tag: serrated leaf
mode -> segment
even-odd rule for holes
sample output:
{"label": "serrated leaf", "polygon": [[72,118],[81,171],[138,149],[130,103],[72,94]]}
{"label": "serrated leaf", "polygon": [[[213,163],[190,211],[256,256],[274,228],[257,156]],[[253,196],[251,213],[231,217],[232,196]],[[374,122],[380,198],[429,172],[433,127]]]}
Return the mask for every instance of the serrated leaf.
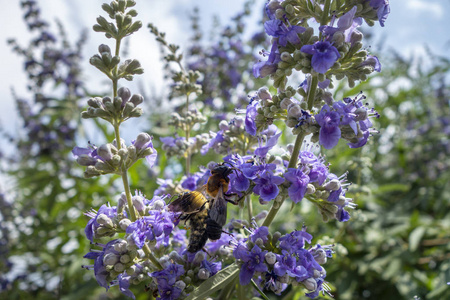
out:
{"label": "serrated leaf", "polygon": [[238,276],[239,272],[239,267],[236,262],[227,267],[228,268],[223,269],[216,274],[205,281],[200,285],[192,292],[189,295],[185,300],[203,299],[210,295],[216,291],[224,287]]}
{"label": "serrated leaf", "polygon": [[423,236],[425,232],[425,228],[421,226],[414,229],[409,236],[409,248],[412,252],[416,251]]}

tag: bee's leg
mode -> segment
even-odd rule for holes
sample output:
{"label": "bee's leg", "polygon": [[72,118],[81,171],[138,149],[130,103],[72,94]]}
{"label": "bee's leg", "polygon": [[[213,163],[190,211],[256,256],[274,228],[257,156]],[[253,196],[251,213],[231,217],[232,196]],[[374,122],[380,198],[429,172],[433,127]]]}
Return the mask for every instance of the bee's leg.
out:
{"label": "bee's leg", "polygon": [[223,230],[222,229],[222,233],[224,233],[230,236],[233,236],[233,234],[225,231]]}
{"label": "bee's leg", "polygon": [[203,247],[202,250],[207,253],[208,256],[211,257],[213,256],[204,248],[206,247]]}
{"label": "bee's leg", "polygon": [[229,196],[240,196],[236,193],[229,193],[231,194],[226,194],[225,200],[230,203],[234,205],[238,205],[245,197],[246,196],[245,194],[237,199],[237,200],[230,199]]}

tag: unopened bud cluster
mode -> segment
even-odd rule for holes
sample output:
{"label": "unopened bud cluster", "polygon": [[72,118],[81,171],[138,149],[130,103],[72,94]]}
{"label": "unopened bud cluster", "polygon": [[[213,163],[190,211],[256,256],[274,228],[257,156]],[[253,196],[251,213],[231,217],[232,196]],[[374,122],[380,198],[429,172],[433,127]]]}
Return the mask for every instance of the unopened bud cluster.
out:
{"label": "unopened bud cluster", "polygon": [[155,151],[151,143],[152,137],[146,133],[140,133],[133,144],[127,147],[124,140],[121,139],[120,149],[117,145],[116,140],[111,143],[104,144],[96,148],[81,148],[77,147],[72,151],[76,158],[77,162],[81,165],[87,167],[84,174],[86,178],[112,173],[120,175],[125,170],[131,167],[138,159],[150,157]]}
{"label": "unopened bud cluster", "polygon": [[197,110],[190,110],[184,115],[186,116],[181,116],[177,113],[172,113],[171,118],[169,122],[169,125],[173,125],[176,129],[180,129],[184,131],[193,127],[195,124],[200,123],[205,123],[207,120],[205,116],[203,116],[201,112]]}
{"label": "unopened bud cluster", "polygon": [[82,112],[82,117],[86,119],[91,118],[101,118],[113,124],[118,124],[130,118],[140,117],[143,113],[142,107],[138,107],[143,101],[143,97],[138,94],[131,94],[128,88],[123,87],[118,90],[118,96],[113,99],[109,97],[95,97],[88,100],[88,107],[87,111]]}

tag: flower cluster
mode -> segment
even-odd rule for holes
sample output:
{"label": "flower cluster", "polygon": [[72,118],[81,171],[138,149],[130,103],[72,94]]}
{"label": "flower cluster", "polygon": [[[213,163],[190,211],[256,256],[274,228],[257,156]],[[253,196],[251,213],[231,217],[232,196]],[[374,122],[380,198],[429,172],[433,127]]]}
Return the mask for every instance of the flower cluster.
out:
{"label": "flower cluster", "polygon": [[297,230],[283,236],[278,232],[272,235],[269,234],[268,228],[264,226],[258,228],[254,222],[254,227],[248,230],[250,234],[247,239],[234,242],[234,247],[233,254],[240,264],[240,272],[239,277],[241,285],[248,285],[253,278],[258,282],[260,286],[277,294],[281,294],[289,284],[301,285],[309,291],[306,295],[311,298],[315,298],[321,291],[326,291],[324,280],[326,273],[324,269],[321,265],[327,261],[326,257],[331,257],[332,252],[330,246],[324,247],[320,245],[307,249],[305,247],[305,242],[311,243],[312,237],[307,231],[305,227],[301,230]]}
{"label": "flower cluster", "polygon": [[370,109],[361,102],[366,98],[363,95],[354,99],[346,98],[342,101],[334,102],[332,106],[324,105],[319,113],[314,116],[317,123],[320,127],[319,136],[319,141],[322,146],[327,149],[330,149],[337,145],[340,138],[344,138],[350,142],[347,145],[351,148],[358,148],[365,145],[371,133],[378,132],[372,128],[372,123],[369,118],[375,117],[378,118],[379,114],[372,108]]}

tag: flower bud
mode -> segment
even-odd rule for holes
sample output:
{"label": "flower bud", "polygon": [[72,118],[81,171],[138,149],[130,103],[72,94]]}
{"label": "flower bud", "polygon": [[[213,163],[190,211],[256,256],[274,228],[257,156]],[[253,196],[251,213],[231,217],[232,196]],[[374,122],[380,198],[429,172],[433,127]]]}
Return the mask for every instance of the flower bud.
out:
{"label": "flower bud", "polygon": [[272,96],[269,91],[267,87],[263,87],[259,89],[257,93],[259,98],[263,100],[267,100],[272,99]]}
{"label": "flower bud", "polygon": [[170,259],[171,259],[176,262],[180,264],[184,264],[185,262],[184,258],[181,256],[180,256],[178,252],[174,251],[172,251],[169,255]]}
{"label": "flower bud", "polygon": [[101,225],[112,228],[113,227],[113,223],[111,219],[106,215],[104,214],[99,214],[97,217],[96,221]]}
{"label": "flower bud", "polygon": [[307,185],[306,194],[314,194],[316,191],[315,186],[311,184],[309,184]]}
{"label": "flower bud", "polygon": [[291,98],[284,98],[281,102],[280,104],[280,108],[285,109],[287,109],[290,104],[294,103]]}
{"label": "flower bud", "polygon": [[117,210],[118,212],[122,212],[123,210],[123,209],[127,203],[126,193],[125,195],[125,193],[121,193],[121,195],[118,201]]}
{"label": "flower bud", "polygon": [[115,264],[114,267],[114,271],[118,272],[120,273],[124,271],[125,269],[124,265],[121,263],[119,262]]}
{"label": "flower bud", "polygon": [[132,103],[133,103],[135,107],[136,107],[144,101],[144,99],[142,95],[138,94],[133,94],[130,100],[128,101]]}
{"label": "flower bud", "polygon": [[326,184],[325,184],[324,188],[327,190],[336,191],[340,189],[341,187],[340,181],[338,179],[334,179],[332,180]]}
{"label": "flower bud", "polygon": [[276,232],[273,234],[272,243],[273,244],[275,245],[278,241],[281,236],[281,233],[277,231],[278,232]]}
{"label": "flower bud", "polygon": [[194,258],[193,263],[195,264],[199,264],[204,260],[205,260],[206,257],[204,252],[202,251],[198,251],[200,252],[197,252]]}
{"label": "flower bud", "polygon": [[119,221],[119,226],[122,230],[126,231],[126,230],[131,223],[132,223],[131,220],[130,220],[126,218]]}
{"label": "flower bud", "polygon": [[130,262],[131,260],[130,256],[127,254],[125,254],[120,257],[120,262],[124,264],[126,264]]}
{"label": "flower bud", "polygon": [[301,110],[300,105],[296,103],[292,103],[287,107],[288,117],[292,117],[297,118],[301,117],[302,113]]}
{"label": "flower bud", "polygon": [[152,137],[147,133],[143,132],[138,135],[134,144],[134,145],[136,148],[137,149],[142,149],[142,148],[147,146],[148,144],[152,139]]}
{"label": "flower bud", "polygon": [[317,289],[317,284],[316,280],[312,278],[309,278],[303,281],[302,282],[306,289],[311,290],[309,291],[313,291]]}
{"label": "flower bud", "polygon": [[210,272],[204,268],[201,268],[198,273],[197,275],[199,279],[204,280],[208,279],[210,276]]}
{"label": "flower bud", "polygon": [[112,253],[106,253],[103,257],[103,264],[106,266],[112,266],[119,262],[119,258],[116,254]]}
{"label": "flower bud", "polygon": [[111,53],[110,47],[108,45],[102,44],[100,45],[99,45],[98,49],[99,53]]}
{"label": "flower bud", "polygon": [[176,282],[175,281],[175,285],[173,285],[181,290],[184,290],[186,286],[186,283],[184,281],[180,280]]}
{"label": "flower bud", "polygon": [[117,93],[120,98],[122,98],[123,104],[129,100],[131,96],[130,90],[129,89],[125,87],[120,87]]}
{"label": "flower bud", "polygon": [[131,276],[132,275],[135,273],[137,268],[136,265],[132,265],[132,266],[126,269],[126,271],[127,275]]}
{"label": "flower bud", "polygon": [[140,196],[133,196],[132,199],[133,206],[142,214],[143,213],[145,209],[144,198]]}
{"label": "flower bud", "polygon": [[76,159],[77,163],[81,165],[82,166],[92,166],[96,164],[97,160],[97,159],[85,154],[84,154],[82,155],[81,155]]}
{"label": "flower bud", "polygon": [[[124,148],[126,147],[126,143],[124,139],[121,138],[120,141],[121,147],[119,148]],[[113,143],[112,143],[114,147],[118,148],[116,139],[114,139]]]}
{"label": "flower bud", "polygon": [[98,155],[104,159],[106,161],[107,161],[111,160],[113,155],[111,151],[111,145],[109,144],[102,144],[97,150]]}
{"label": "flower bud", "polygon": [[327,261],[327,257],[325,252],[324,249],[320,248],[313,252],[314,259],[315,259],[317,263],[321,264],[321,265],[326,263]]}
{"label": "flower bud", "polygon": [[265,259],[267,263],[271,265],[275,264],[276,260],[276,256],[275,254],[271,252],[267,252],[265,255]]}

